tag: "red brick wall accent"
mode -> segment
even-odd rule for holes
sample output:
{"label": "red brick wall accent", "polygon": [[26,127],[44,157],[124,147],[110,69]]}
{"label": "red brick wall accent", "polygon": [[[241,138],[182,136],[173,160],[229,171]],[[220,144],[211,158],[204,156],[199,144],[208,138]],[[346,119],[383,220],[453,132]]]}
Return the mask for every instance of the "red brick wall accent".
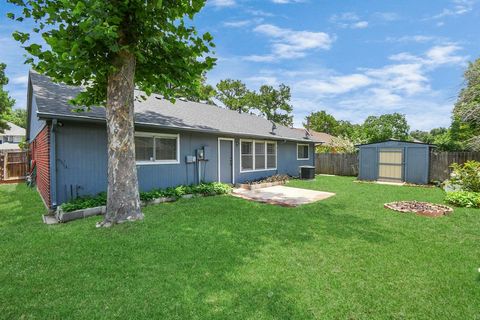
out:
{"label": "red brick wall accent", "polygon": [[37,173],[36,174],[36,184],[40,194],[47,206],[50,207],[51,205],[50,190],[50,134],[49,127],[47,124],[42,130],[36,137],[30,145],[31,149],[31,155],[32,159],[36,162]]}

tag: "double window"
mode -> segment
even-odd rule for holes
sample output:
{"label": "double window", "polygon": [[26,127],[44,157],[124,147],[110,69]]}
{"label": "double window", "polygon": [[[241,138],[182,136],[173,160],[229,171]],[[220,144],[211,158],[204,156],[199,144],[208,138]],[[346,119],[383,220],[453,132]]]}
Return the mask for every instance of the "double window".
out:
{"label": "double window", "polygon": [[141,132],[135,134],[135,151],[137,163],[142,164],[174,164],[179,163],[179,134],[162,134]]}
{"label": "double window", "polygon": [[240,149],[241,159],[240,163],[242,172],[249,171],[276,170],[277,158],[277,146],[276,142],[268,141],[246,140],[242,139],[240,143]]}
{"label": "double window", "polygon": [[309,145],[307,144],[297,144],[297,160],[309,160]]}

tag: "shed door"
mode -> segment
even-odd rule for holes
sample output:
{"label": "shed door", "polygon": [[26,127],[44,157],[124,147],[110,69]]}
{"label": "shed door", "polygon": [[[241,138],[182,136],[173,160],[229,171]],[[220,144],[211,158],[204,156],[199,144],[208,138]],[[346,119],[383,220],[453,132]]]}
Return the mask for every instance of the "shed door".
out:
{"label": "shed door", "polygon": [[403,149],[397,148],[380,148],[379,151],[379,171],[378,178],[379,180],[396,182],[399,181],[403,181]]}

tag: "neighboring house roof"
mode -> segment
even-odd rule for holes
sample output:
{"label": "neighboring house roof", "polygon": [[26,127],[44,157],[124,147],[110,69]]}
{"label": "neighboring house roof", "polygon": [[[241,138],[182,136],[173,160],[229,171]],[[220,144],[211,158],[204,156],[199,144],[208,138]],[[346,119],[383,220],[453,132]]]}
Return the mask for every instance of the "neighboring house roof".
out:
{"label": "neighboring house roof", "polygon": [[[305,133],[286,126],[276,125],[275,134],[272,134],[272,123],[264,118],[259,116],[234,111],[209,104],[185,101],[178,98],[174,104],[159,95],[151,94],[145,101],[136,98],[135,105],[135,125],[174,129],[181,129],[189,131],[195,131],[221,134],[268,138],[272,139],[317,142],[312,139],[307,139]],[[100,107],[94,107],[84,112],[73,112],[74,107],[70,105],[69,101],[82,91],[82,88],[55,83],[48,77],[31,70],[30,77],[34,97],[38,108],[37,115],[44,120],[50,118],[95,121],[105,121],[105,109]],[[143,92],[135,90],[135,95],[139,96]]]}
{"label": "neighboring house roof", "polygon": [[16,143],[0,143],[0,150],[4,151],[5,150],[20,150],[20,148],[18,144]]}
{"label": "neighboring house roof", "polygon": [[26,130],[25,129],[14,124],[10,122],[7,122],[7,123],[10,128],[11,129],[7,129],[2,133],[0,133],[0,136],[25,136],[26,132]]}
{"label": "neighboring house roof", "polygon": [[[336,137],[324,132],[319,132],[309,129],[308,131],[311,137],[315,142],[319,142],[323,144],[324,145],[328,145],[330,146],[334,144],[334,140]],[[307,129],[301,128],[294,128],[297,130],[305,132],[306,130]]]}

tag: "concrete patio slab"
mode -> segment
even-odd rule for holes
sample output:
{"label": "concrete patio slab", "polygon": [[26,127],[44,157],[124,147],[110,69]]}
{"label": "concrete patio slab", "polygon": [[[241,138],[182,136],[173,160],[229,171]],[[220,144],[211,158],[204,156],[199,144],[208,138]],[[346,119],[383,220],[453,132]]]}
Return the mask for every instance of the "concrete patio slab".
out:
{"label": "concrete patio slab", "polygon": [[250,200],[284,206],[293,207],[326,199],[336,194],[333,193],[305,189],[282,186],[274,186],[265,188],[250,190],[239,188],[233,190],[232,195],[238,197]]}

